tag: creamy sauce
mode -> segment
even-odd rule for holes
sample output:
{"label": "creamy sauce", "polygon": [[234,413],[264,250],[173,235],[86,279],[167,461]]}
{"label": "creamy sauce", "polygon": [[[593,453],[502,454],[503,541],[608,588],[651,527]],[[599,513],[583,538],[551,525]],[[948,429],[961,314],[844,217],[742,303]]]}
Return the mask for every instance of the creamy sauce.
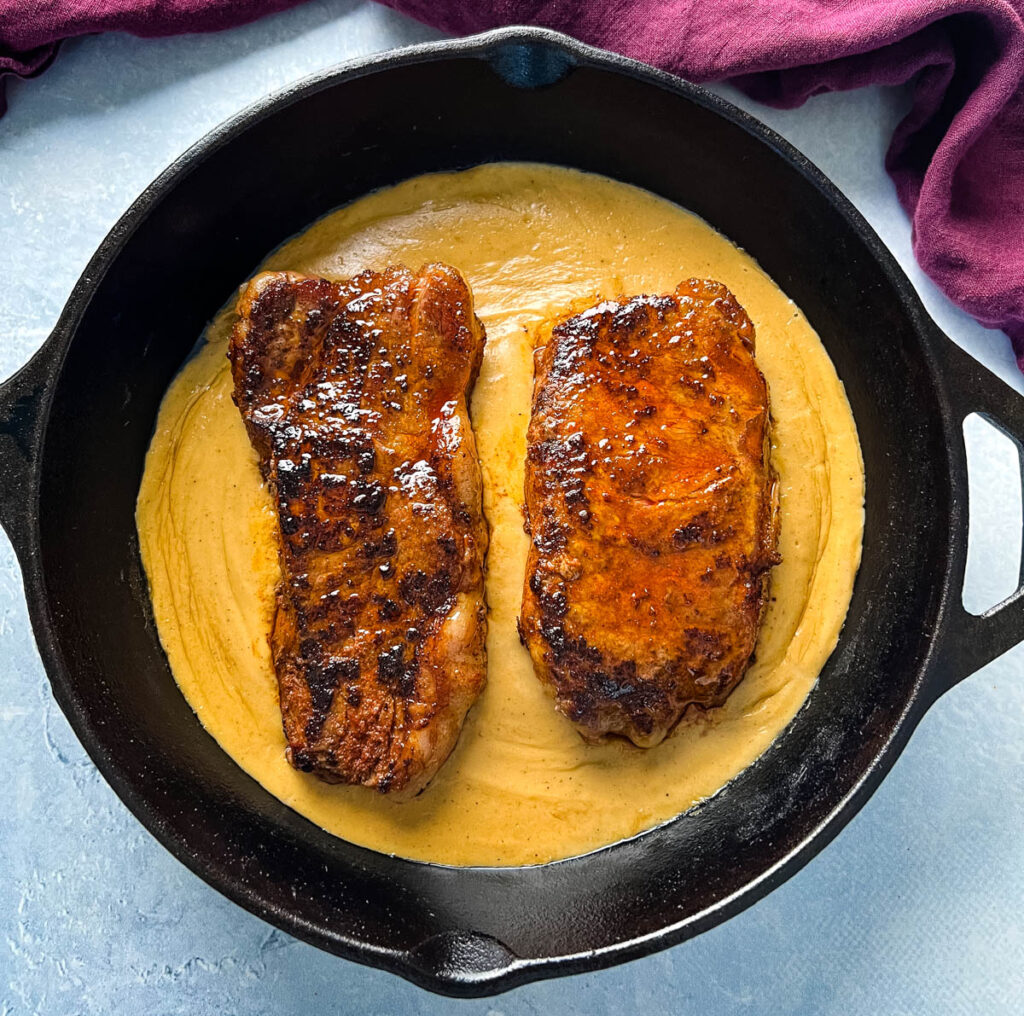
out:
{"label": "creamy sauce", "polygon": [[[644,191],[594,175],[542,165],[495,164],[460,173],[419,177],[334,212],[276,251],[263,267],[339,277],[401,261],[413,268],[435,259],[450,262],[469,279],[488,340],[471,407],[484,478],[485,513],[492,528],[486,590],[489,607],[488,686],[471,712],[455,752],[426,791],[410,802],[397,802],[363,788],[328,785],[287,765],[268,639],[278,572],[273,508],[231,393],[225,347],[232,313],[224,312],[208,330],[205,345],[176,378],[163,402],[138,501],[138,530],[159,632],[178,684],[205,727],[238,764],[286,804],[335,835],[386,853],[458,865],[516,865],[546,862],[596,849],[668,820],[719,789],[761,754],[798,711],[838,639],[859,562],[863,527],[863,470],[856,430],[843,388],[817,335],[797,308],[747,255],[696,217]],[[531,397],[533,340],[543,323],[572,303],[644,292],[665,293],[690,276],[717,278],[732,289],[756,325],[758,362],[769,383],[775,424],[772,457],[780,478],[782,564],[773,570],[772,591],[754,663],[722,709],[684,723],[658,748],[642,750],[620,740],[589,747],[554,709],[515,633],[528,542],[521,517],[526,428]]]}

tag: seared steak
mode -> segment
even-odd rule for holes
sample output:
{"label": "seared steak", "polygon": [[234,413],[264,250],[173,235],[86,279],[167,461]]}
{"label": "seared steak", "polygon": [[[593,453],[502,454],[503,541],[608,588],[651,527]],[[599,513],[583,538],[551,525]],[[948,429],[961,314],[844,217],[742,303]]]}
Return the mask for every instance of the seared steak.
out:
{"label": "seared steak", "polygon": [[691,704],[707,708],[722,703],[742,677],[753,652],[768,587],[768,570],[776,562],[777,508],[776,480],[769,462],[770,413],[766,383],[754,360],[754,328],[733,295],[720,283],[690,279],[669,294],[602,303],[557,325],[537,354],[525,484],[527,531],[532,536],[519,629],[541,679],[553,689],[557,706],[588,740],[617,733],[644,747],[659,743]]}
{"label": "seared steak", "polygon": [[433,264],[414,274],[399,266],[337,282],[289,273],[263,273],[243,288],[230,347],[235,396],[278,511],[281,579],[271,640],[289,761],[327,781],[367,785],[382,791],[414,793],[431,779],[457,742],[463,719],[485,683],[483,565],[488,536],[482,512],[480,472],[466,402],[479,368],[485,339],[467,285],[455,269]]}

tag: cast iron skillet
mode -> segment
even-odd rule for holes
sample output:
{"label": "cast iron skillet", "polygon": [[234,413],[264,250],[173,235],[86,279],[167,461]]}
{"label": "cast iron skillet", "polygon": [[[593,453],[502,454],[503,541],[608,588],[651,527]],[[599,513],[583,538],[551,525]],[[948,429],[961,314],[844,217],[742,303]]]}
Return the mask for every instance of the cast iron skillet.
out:
{"label": "cast iron skillet", "polygon": [[[549,32],[516,28],[392,53],[316,77],[252,107],[184,154],[131,206],[92,259],[48,341],[32,361],[0,390],[0,515],[19,556],[36,637],[58,701],[98,768],[133,812],[174,855],[232,900],[296,936],[339,955],[388,969],[435,991],[464,995],[493,994],[529,980],[608,966],[690,938],[754,903],[808,861],[848,822],[887,772],[927,707],[952,685],[1024,638],[1021,592],[979,618],[960,606],[967,531],[963,417],[976,410],[1024,437],[1024,401],[941,334],[874,233],[828,180],[783,140],[737,109],[688,83]],[[138,551],[133,512],[145,453],[162,396],[208,319],[269,250],[331,208],[414,174],[509,159],[547,161],[595,171],[651,190],[693,210],[751,253],[805,312],[825,343],[847,390],[858,424],[868,476],[863,560],[843,635],[808,702],[768,752],[717,795],[663,827],[583,857],[529,869],[458,869],[391,858],[332,838],[281,804],[241,771],[204,732],[174,683],[155,631]]]}

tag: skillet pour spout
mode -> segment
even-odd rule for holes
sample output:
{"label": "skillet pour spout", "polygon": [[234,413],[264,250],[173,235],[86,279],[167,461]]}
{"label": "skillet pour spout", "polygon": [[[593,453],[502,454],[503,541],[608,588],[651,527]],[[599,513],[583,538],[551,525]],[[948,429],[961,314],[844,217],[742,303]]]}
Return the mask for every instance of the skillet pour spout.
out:
{"label": "skillet pour spout", "polygon": [[[0,388],[0,516],[21,561],[32,624],[55,697],[100,771],[143,824],[182,862],[229,898],[295,936],[344,957],[389,970],[434,991],[455,995],[489,995],[531,980],[608,966],[688,939],[749,906],[805,864],[841,830],[882,780],[928,706],[955,683],[1024,638],[1022,591],[979,618],[960,605],[967,541],[967,470],[961,422],[971,411],[984,413],[1019,443],[1024,439],[1024,401],[950,342],[926,316],[909,282],[864,220],[817,169],[771,130],[712,94],[654,69],[541,29],[514,28],[384,54],[304,80],[239,114],[180,157],[129,209],[91,260],[51,337],[30,364]],[[840,641],[803,708],[765,754],[714,796],[663,826],[579,858],[524,868],[453,868],[382,855],[331,837],[284,806],[238,768],[205,732],[177,689],[157,637],[135,533],[134,510],[146,452],[162,396],[206,323],[267,252],[325,212],[380,187],[429,171],[457,169],[497,159],[549,162],[600,173],[652,191],[693,211],[749,252],[802,309],[830,352],[858,422],[866,469],[866,531],[861,569]],[[295,137],[303,137],[304,158],[292,158]]]}

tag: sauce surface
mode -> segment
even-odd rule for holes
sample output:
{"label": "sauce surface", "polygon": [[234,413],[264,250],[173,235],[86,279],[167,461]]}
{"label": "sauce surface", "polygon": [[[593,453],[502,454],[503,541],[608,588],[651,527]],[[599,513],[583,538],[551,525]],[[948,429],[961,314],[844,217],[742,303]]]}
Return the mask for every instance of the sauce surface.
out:
{"label": "sauce surface", "polygon": [[[268,642],[278,570],[273,507],[232,395],[226,348],[234,311],[227,309],[209,326],[202,349],[185,366],[165,396],[147,459],[137,510],[140,544],[159,632],[178,685],[208,731],[240,766],[286,804],[335,835],[385,853],[457,865],[539,864],[596,849],[666,821],[719,789],[763,752],[800,708],[839,636],[859,562],[863,527],[863,468],[855,426],[843,388],[817,335],[798,309],[749,257],[697,217],[649,193],[593,174],[534,164],[491,164],[464,172],[423,176],[366,197],[324,218],[274,252],[262,267],[339,278],[400,261],[413,269],[434,260],[450,262],[468,278],[488,338],[471,408],[484,479],[484,509],[491,528],[486,591],[489,609],[488,685],[468,717],[459,745],[426,791],[412,801],[398,802],[362,788],[328,785],[288,766]],[[639,749],[620,739],[588,746],[551,704],[515,631],[528,544],[522,525],[523,475],[535,338],[547,320],[598,299],[668,291],[690,276],[718,279],[730,288],[755,322],[758,364],[768,381],[774,419],[772,461],[779,475],[782,564],[777,566],[753,665],[722,708],[691,715],[657,748]]]}

